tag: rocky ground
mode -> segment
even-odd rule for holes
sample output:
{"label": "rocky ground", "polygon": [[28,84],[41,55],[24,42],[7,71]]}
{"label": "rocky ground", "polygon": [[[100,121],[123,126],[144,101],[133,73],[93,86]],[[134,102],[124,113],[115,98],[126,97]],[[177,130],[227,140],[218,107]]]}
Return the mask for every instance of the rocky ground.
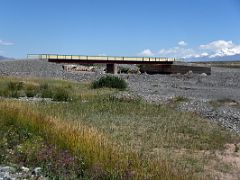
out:
{"label": "rocky ground", "polygon": [[43,180],[47,179],[45,178],[41,175],[41,168],[38,167],[32,170],[26,167],[22,167],[18,169],[14,167],[8,166],[0,166],[0,180],[12,180],[29,179],[34,179]]}
{"label": "rocky ground", "polygon": [[227,127],[239,133],[240,133],[240,69],[212,68],[212,75],[208,76],[201,74],[172,75],[132,75],[127,77],[129,82],[130,88],[133,93],[136,93],[148,101],[159,103],[167,103],[173,99],[181,99],[176,107],[181,110],[196,112],[209,119],[219,123],[223,126]]}
{"label": "rocky ground", "polygon": [[[182,111],[188,111],[195,112],[212,121],[216,122],[225,127],[229,128],[235,132],[240,133],[240,69],[226,68],[212,68],[212,75],[208,76],[204,74],[194,74],[190,73],[183,75],[178,74],[168,75],[128,74],[121,74],[120,76],[128,81],[129,87],[129,92],[121,92],[125,96],[140,96],[148,102],[168,104],[174,103],[173,108],[176,108]],[[63,66],[60,64],[56,64],[35,60],[26,60],[22,61],[18,61],[0,62],[0,76],[34,77],[41,77],[58,78],[71,80],[75,80],[80,82],[85,81],[91,81],[104,75],[103,69],[100,69],[95,72],[68,72],[63,70]],[[19,173],[11,173],[13,169],[10,167],[0,167],[0,179],[18,179],[17,174]]]}

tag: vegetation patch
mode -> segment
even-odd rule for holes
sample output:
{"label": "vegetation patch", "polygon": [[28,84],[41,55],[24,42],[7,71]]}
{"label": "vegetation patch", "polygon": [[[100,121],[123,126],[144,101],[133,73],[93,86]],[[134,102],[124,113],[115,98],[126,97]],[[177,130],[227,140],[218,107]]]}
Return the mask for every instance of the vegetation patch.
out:
{"label": "vegetation patch", "polygon": [[223,99],[212,100],[208,103],[210,104],[214,107],[216,108],[219,107],[226,105],[236,107],[240,107],[240,105],[238,101],[231,99],[227,98],[223,98]]}
{"label": "vegetation patch", "polygon": [[51,178],[77,178],[82,177],[85,169],[84,163],[81,158],[73,155],[67,150],[57,148],[54,144],[50,144],[35,131],[32,131],[29,127],[21,126],[14,120],[17,120],[16,114],[12,116],[7,114],[0,111],[0,137],[1,135],[0,144],[0,164],[15,164],[20,167],[21,166],[29,167],[33,169],[36,167],[41,167],[43,170],[43,176],[53,179]]}
{"label": "vegetation patch", "polygon": [[97,80],[92,82],[92,88],[96,89],[99,88],[104,88],[102,87],[109,88],[114,88],[122,90],[125,90],[127,88],[127,84],[125,80],[116,76],[112,76],[108,75],[104,77],[101,77],[101,78]]}
{"label": "vegetation patch", "polygon": [[172,100],[173,102],[178,103],[189,101],[188,100],[186,97],[182,96],[175,96]]}
{"label": "vegetation patch", "polygon": [[67,101],[71,100],[69,95],[67,91],[68,90],[66,90],[62,88],[58,88],[58,90],[57,88],[53,96],[53,100],[56,101]]}
{"label": "vegetation patch", "polygon": [[68,101],[72,100],[71,95],[72,95],[70,86],[66,86],[63,84],[53,84],[46,82],[31,82],[21,81],[17,79],[6,79],[2,81],[0,81],[1,90],[0,91],[0,96],[10,98],[28,97],[29,98],[35,97],[48,98],[52,99],[54,101]]}

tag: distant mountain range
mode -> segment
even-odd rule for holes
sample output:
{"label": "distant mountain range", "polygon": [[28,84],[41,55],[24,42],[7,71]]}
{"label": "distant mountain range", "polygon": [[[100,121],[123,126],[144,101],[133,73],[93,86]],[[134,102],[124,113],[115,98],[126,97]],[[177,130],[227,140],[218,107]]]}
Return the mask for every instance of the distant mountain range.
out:
{"label": "distant mountain range", "polygon": [[195,62],[204,61],[240,61],[240,54],[236,54],[238,55],[226,56],[220,57],[220,56],[212,58],[208,57],[208,56],[196,58],[190,58],[184,60],[188,61],[192,61],[194,62],[197,61]]}
{"label": "distant mountain range", "polygon": [[14,58],[4,57],[5,56],[0,56],[0,61],[7,60],[14,60]]}
{"label": "distant mountain range", "polygon": [[1,57],[0,55],[0,60],[5,60],[9,58],[2,56]]}

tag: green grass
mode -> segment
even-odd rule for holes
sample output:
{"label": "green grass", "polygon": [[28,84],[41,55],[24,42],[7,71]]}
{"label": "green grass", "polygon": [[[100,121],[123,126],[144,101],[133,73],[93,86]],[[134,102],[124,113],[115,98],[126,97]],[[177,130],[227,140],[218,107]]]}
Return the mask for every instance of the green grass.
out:
{"label": "green grass", "polygon": [[[55,93],[57,88],[65,90],[73,100],[66,103],[57,103],[45,101],[31,103],[19,101],[5,100],[0,103],[1,120],[8,119],[9,116],[22,129],[30,129],[30,132],[39,136],[47,143],[56,145],[60,150],[67,149],[72,155],[82,159],[86,166],[84,170],[88,176],[111,177],[142,177],[159,177],[171,179],[179,179],[193,176],[204,177],[209,173],[202,167],[207,163],[211,162],[214,158],[205,154],[204,152],[212,152],[224,150],[224,145],[228,143],[234,143],[239,142],[240,137],[217,125],[201,118],[193,113],[180,112],[166,106],[150,104],[140,100],[127,100],[115,98],[113,94],[119,91],[112,89],[92,89],[90,84],[81,84],[73,82],[54,80],[28,79],[24,84],[32,84],[40,89],[51,90]],[[182,102],[184,98],[176,98],[176,102]],[[3,79],[0,83],[4,84],[9,80]],[[202,160],[208,158],[208,162]],[[198,156],[193,154],[198,153]]]}
{"label": "green grass", "polygon": [[18,79],[14,78],[15,79],[7,78],[1,81],[0,82],[1,89],[0,92],[0,96],[9,98],[30,97],[34,97],[49,98],[53,100],[54,101],[68,101],[72,100],[72,96],[74,96],[70,83],[69,83],[65,81],[60,81],[57,83],[51,80],[41,81],[43,80],[37,80],[29,82],[30,81],[22,81]]}
{"label": "green grass", "polygon": [[[211,123],[196,116],[195,114],[178,112],[165,106],[152,105],[139,101],[121,101],[109,95],[104,97],[96,97],[84,103],[77,102],[68,104],[51,104],[39,105],[37,108],[44,113],[61,118],[70,119],[79,119],[85,123],[98,128],[111,136],[124,143],[129,144],[134,147],[135,150],[144,150],[146,154],[150,150],[155,147],[162,148],[168,147],[183,148],[199,150],[204,150],[221,149],[228,140],[231,140],[231,133],[219,127],[215,124]],[[140,140],[143,145],[137,149]]]}

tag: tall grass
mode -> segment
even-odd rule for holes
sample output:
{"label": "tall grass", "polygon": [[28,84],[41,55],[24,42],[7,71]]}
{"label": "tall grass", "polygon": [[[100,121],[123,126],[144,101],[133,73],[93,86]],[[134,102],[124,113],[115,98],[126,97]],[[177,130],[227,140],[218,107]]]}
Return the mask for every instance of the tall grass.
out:
{"label": "tall grass", "polygon": [[36,83],[32,82],[20,81],[18,79],[14,79],[10,80],[5,79],[3,82],[0,82],[1,89],[0,92],[0,96],[5,97],[15,98],[24,97],[33,97],[50,98],[54,101],[68,101],[72,99],[71,97],[72,93],[70,90],[71,86],[67,86],[67,88],[65,83],[59,84],[61,83],[55,84],[57,83],[49,85],[47,82],[42,83],[40,82]]}
{"label": "tall grass", "polygon": [[119,146],[111,142],[108,137],[101,133],[93,127],[89,127],[79,122],[68,122],[48,116],[44,116],[25,107],[20,102],[10,102],[4,101],[0,103],[0,112],[1,120],[9,121],[12,124],[14,124],[19,127],[25,128],[44,137],[47,141],[56,145],[62,148],[65,148],[69,150],[75,155],[81,155],[92,173],[97,171],[102,173],[108,177],[117,177],[121,179],[130,178],[151,178],[176,179],[182,179],[184,175],[178,176],[180,177],[175,176],[166,163],[159,164],[143,160],[135,153],[124,150]]}

